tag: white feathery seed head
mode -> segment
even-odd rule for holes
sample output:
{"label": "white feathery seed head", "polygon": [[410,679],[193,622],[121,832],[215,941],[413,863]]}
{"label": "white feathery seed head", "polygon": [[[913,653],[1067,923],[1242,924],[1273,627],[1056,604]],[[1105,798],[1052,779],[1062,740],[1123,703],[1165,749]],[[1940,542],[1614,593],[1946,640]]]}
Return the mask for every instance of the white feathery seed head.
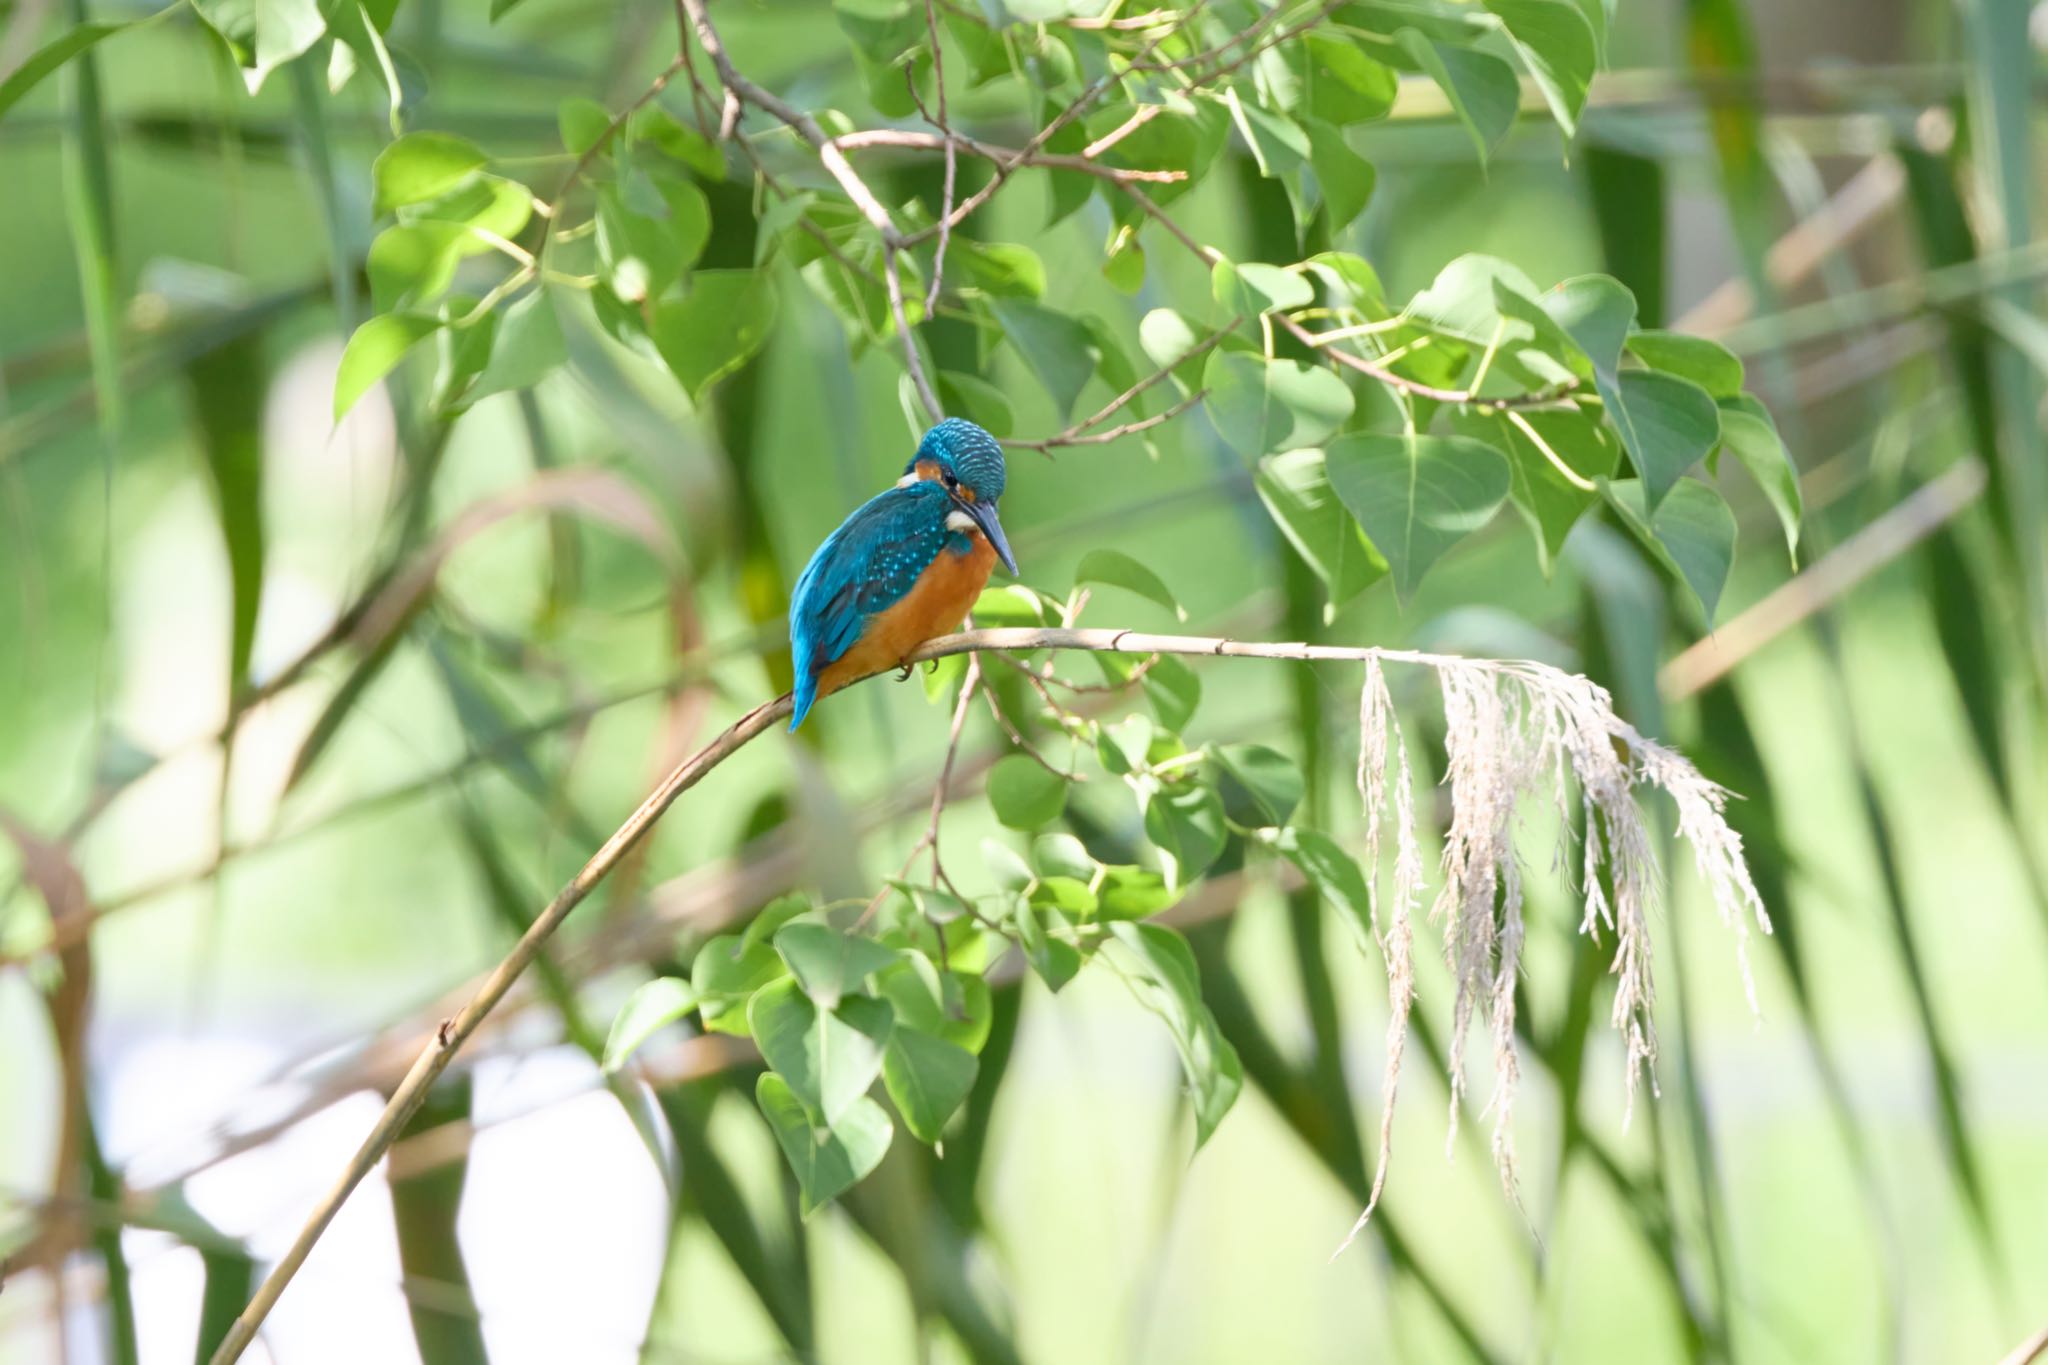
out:
{"label": "white feathery seed head", "polygon": [[[1413,994],[1412,917],[1420,905],[1425,874],[1416,837],[1408,754],[1380,661],[1420,663],[1437,673],[1446,724],[1445,777],[1452,809],[1440,862],[1441,886],[1429,912],[1443,930],[1445,956],[1455,984],[1450,1060],[1450,1140],[1455,1137],[1465,1086],[1465,1045],[1474,1013],[1486,1015],[1494,1056],[1491,1151],[1505,1190],[1516,1197],[1511,1115],[1519,1071],[1515,1042],[1515,989],[1523,942],[1523,871],[1516,844],[1523,802],[1548,799],[1560,818],[1560,844],[1553,862],[1570,884],[1571,788],[1576,785],[1584,827],[1578,871],[1582,931],[1598,942],[1603,932],[1613,936],[1616,985],[1612,1022],[1625,1043],[1630,1114],[1639,1078],[1648,1075],[1655,1092],[1650,923],[1661,884],[1650,827],[1635,797],[1640,786],[1662,789],[1676,805],[1677,826],[1719,916],[1736,936],[1738,962],[1753,1012],[1757,1002],[1746,953],[1749,921],[1769,933],[1769,920],[1744,861],[1741,840],[1722,815],[1728,794],[1672,749],[1648,740],[1615,713],[1609,693],[1588,679],[1544,664],[1388,651],[1367,661],[1361,699],[1357,783],[1365,814],[1366,875],[1374,930],[1385,954],[1390,1004],[1377,1167],[1367,1206],[1338,1251],[1357,1237],[1380,1200],[1387,1171],[1394,1101]],[[1392,820],[1396,847],[1391,892],[1383,905],[1379,896],[1379,856],[1387,821]]]}

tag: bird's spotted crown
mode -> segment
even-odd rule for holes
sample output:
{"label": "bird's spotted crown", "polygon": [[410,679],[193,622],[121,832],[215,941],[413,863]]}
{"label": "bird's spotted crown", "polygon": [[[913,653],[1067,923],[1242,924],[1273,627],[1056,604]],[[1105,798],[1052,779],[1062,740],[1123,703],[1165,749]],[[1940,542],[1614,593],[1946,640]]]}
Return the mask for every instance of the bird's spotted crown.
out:
{"label": "bird's spotted crown", "polygon": [[1002,496],[1006,483],[1005,461],[999,444],[987,431],[972,422],[959,418],[947,418],[926,433],[905,472],[913,472],[920,461],[934,460],[950,471],[984,503],[994,503]]}

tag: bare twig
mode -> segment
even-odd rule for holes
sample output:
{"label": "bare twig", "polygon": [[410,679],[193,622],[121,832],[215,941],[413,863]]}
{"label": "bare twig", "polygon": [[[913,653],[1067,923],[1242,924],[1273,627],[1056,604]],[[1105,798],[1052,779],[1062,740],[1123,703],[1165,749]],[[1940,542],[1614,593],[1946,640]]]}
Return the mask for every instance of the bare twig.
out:
{"label": "bare twig", "polygon": [[[1014,157],[996,161],[994,174],[987,184],[959,204],[953,213],[936,224],[906,237],[901,245],[914,245],[957,226],[996,193],[1013,173],[1043,151],[1049,141],[1090,107],[1127,74],[1127,70],[1112,67],[1088,86],[1070,103],[1040,129]],[[1132,69],[1137,69],[1166,39],[1199,14],[1207,0],[1199,0],[1187,13],[1182,24],[1167,28],[1147,42],[1133,59]],[[702,0],[683,0],[700,9]]]}
{"label": "bare twig", "polygon": [[[1105,165],[1081,155],[1015,149],[957,133],[949,137],[908,129],[883,128],[858,130],[834,138],[835,145],[846,150],[885,148],[924,151],[962,150],[997,163],[1071,171],[1115,182],[1178,183],[1189,178],[1182,170],[1122,168]],[[958,223],[966,214],[956,210],[926,231],[906,237],[906,244],[915,244]]]}
{"label": "bare twig", "polygon": [[[925,313],[928,318],[936,307],[942,285],[944,263],[951,231],[943,226],[952,214],[956,184],[958,144],[950,129],[940,35],[933,0],[925,0],[924,8],[932,56],[937,105],[937,117],[931,120],[946,140],[940,223],[941,227],[934,254],[931,279],[925,305]],[[913,97],[922,109],[922,101],[918,98],[913,68],[906,65],[905,76]]]}
{"label": "bare twig", "polygon": [[2048,1328],[2044,1328],[2018,1346],[2000,1361],[2000,1365],[2030,1365],[2048,1353]]}
{"label": "bare twig", "polygon": [[1004,443],[1012,448],[1033,449],[1046,453],[1055,448],[1105,444],[1160,425],[1185,412],[1206,396],[1207,390],[1197,390],[1166,410],[1153,416],[1127,422],[1101,432],[1079,435],[1074,429],[1053,437],[1036,440],[1008,440]]}
{"label": "bare twig", "polygon": [[[819,160],[882,238],[885,282],[907,369],[921,401],[934,422],[944,415],[909,326],[896,266],[896,254],[911,243],[897,229],[891,215],[849,163],[838,145],[824,133],[813,117],[743,76],[734,66],[702,0],[678,0],[712,62],[730,99],[751,103],[788,126],[817,153]],[[733,107],[728,104],[727,123],[733,123]],[[722,135],[735,130],[721,126]]]}

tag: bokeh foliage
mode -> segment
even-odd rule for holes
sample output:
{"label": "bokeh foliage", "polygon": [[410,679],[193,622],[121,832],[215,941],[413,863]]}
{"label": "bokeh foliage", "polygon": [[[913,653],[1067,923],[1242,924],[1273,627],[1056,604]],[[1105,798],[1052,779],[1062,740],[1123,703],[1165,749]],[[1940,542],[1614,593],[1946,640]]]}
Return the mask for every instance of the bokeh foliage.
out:
{"label": "bokeh foliage", "polygon": [[[98,1138],[89,1047],[94,955],[136,908],[308,839],[393,868],[334,883],[391,903],[336,939],[372,963],[408,931],[414,984],[446,989],[490,956],[706,723],[788,684],[778,620],[803,554],[849,507],[891,478],[936,405],[1006,437],[1025,582],[985,599],[982,624],[1109,624],[1545,657],[1588,672],[1646,734],[1675,735],[1744,800],[1730,809],[1778,924],[1775,1031],[1801,1030],[1846,1164],[1875,1224],[1894,1196],[1822,1019],[1841,961],[1814,948],[1806,904],[1849,897],[1901,996],[1940,1165],[1986,1284],[2041,1256],[2001,1231],[1999,1170],[1972,1122],[1970,1080],[1882,778],[1888,736],[1849,708],[1842,805],[1875,869],[1868,889],[1810,891],[1786,823],[1804,775],[1774,760],[1771,697],[1664,663],[1791,574],[1814,685],[1848,697],[1858,680],[1822,565],[1913,563],[1927,686],[1955,694],[2024,917],[2043,914],[2036,723],[2048,656],[2031,194],[2032,57],[2019,4],[1914,9],[1936,52],[1866,83],[1768,68],[1737,0],[1620,8],[1593,0],[1177,6],[840,0],[835,5],[331,4],[194,0],[153,15],[73,10],[43,25],[0,91],[0,152],[51,194],[14,229],[34,251],[8,329],[0,460],[12,485],[17,673],[4,800],[22,872],[1,924],[8,972],[34,972],[64,1079],[49,1194],[20,1224],[26,1263],[98,1258],[116,1359],[137,1339],[119,1222],[166,1230],[205,1254],[202,1355],[249,1290],[252,1255],[194,1211],[179,1179],[126,1181]],[[987,666],[940,855],[912,859],[965,667],[954,660],[885,703],[855,692],[824,706],[794,764],[756,756],[634,859],[520,1002],[587,1058],[675,1188],[672,1257],[707,1228],[789,1356],[822,1354],[813,1212],[832,1199],[899,1273],[920,1331],[978,1358],[1026,1357],[992,1248],[990,1145],[1031,1120],[998,1108],[1026,1009],[1058,1010],[1098,955],[1162,1021],[1183,1077],[1187,1156],[1256,1093],[1351,1211],[1367,1199],[1375,1143],[1357,1119],[1383,1008],[1344,984],[1374,950],[1349,788],[1356,687],[1275,663],[1268,678],[1104,655],[1050,679]],[[1503,1358],[1531,1333],[1585,1356],[1540,1307],[1569,1176],[1600,1187],[1673,1355],[1787,1354],[1764,1328],[1676,961],[1663,1099],[1621,1134],[1601,1031],[1608,960],[1559,906],[1539,923],[1516,1028],[1549,1106],[1517,1122],[1554,1161],[1513,1246],[1539,1306],[1496,1306],[1435,1238],[1431,1187],[1393,1194],[1368,1233],[1391,1284],[1386,1340]],[[142,858],[92,841],[182,750],[123,721],[161,680],[126,675],[116,586],[137,550],[124,522],[195,479],[219,553],[217,690],[180,736],[218,755],[198,837]],[[411,1308],[425,1359],[483,1358],[457,1225],[461,1158],[389,1186],[406,1275],[456,1293]],[[346,517],[279,518],[295,476],[276,461],[283,419],[300,449],[384,440],[394,457]],[[1870,287],[1832,143],[1780,115],[1785,100],[1859,149],[1900,227]],[[280,983],[216,892],[188,910],[195,979]],[[1687,261],[1673,205],[1714,223],[1742,297],[1717,315]],[[767,1208],[728,1129],[735,1093],[786,1158],[789,1183]],[[416,801],[442,835],[386,856],[361,818]],[[317,337],[332,399],[280,408],[283,374]],[[1425,992],[1411,1065],[1442,1073],[1455,1044]],[[470,1123],[467,1080],[438,1093],[415,1135]],[[690,1345],[688,1313],[663,1288],[647,1339]],[[447,901],[452,867],[477,923],[410,928]],[[1273,925],[1280,962],[1248,963],[1245,920]],[[429,745],[376,732],[412,712],[434,718]],[[1435,705],[1401,694],[1416,734],[1440,739]],[[346,1068],[314,1100],[396,1079]],[[1912,1353],[1914,1327],[1889,1324],[1867,1344]],[[318,607],[271,616],[310,581]]]}

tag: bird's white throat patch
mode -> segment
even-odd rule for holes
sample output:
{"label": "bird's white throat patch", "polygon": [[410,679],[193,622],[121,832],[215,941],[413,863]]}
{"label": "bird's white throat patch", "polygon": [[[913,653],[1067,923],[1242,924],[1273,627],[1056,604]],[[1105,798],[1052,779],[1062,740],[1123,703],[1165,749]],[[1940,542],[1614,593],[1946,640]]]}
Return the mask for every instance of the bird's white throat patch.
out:
{"label": "bird's white throat patch", "polygon": [[960,532],[968,532],[978,529],[978,525],[972,516],[961,510],[955,509],[949,513],[945,525],[950,530]]}

